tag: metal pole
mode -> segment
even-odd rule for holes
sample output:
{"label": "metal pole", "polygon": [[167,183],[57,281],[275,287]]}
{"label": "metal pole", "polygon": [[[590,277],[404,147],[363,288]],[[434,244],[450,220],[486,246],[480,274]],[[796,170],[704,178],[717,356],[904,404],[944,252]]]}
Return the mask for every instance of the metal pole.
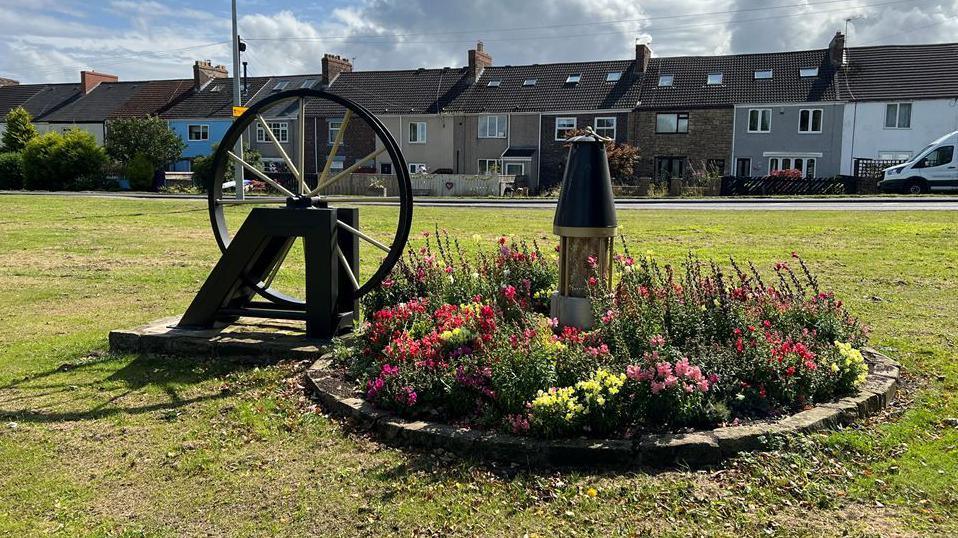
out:
{"label": "metal pole", "polygon": [[[232,0],[232,36],[231,40],[232,44],[233,60],[233,101],[234,106],[242,106],[240,75],[240,57],[237,12],[237,4],[236,0]],[[239,163],[234,163],[234,179],[236,198],[240,200],[244,198],[243,166]],[[241,135],[232,152],[242,160],[243,158],[243,138]]]}

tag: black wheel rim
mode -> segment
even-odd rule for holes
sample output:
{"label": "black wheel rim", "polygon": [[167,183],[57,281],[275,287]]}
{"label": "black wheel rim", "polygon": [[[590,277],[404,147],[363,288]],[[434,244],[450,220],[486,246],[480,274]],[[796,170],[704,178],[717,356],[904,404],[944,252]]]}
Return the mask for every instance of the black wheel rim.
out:
{"label": "black wheel rim", "polygon": [[[213,165],[214,172],[212,182],[208,190],[208,205],[214,237],[221,251],[225,252],[231,240],[231,236],[224,212],[224,204],[219,202],[223,197],[223,184],[227,169],[232,165],[229,153],[246,130],[255,124],[257,116],[281,101],[303,98],[324,99],[342,106],[367,123],[384,146],[392,162],[398,185],[399,203],[399,214],[394,239],[380,265],[370,278],[353,291],[354,298],[358,298],[370,292],[381,284],[401,258],[411,230],[413,205],[412,188],[407,164],[397,142],[382,122],[364,107],[346,98],[320,90],[308,89],[298,89],[278,93],[263,99],[247,109],[233,124],[223,137],[214,156]],[[251,279],[245,282],[265,299],[281,304],[301,306],[304,301],[277,290],[262,282],[256,282]],[[235,178],[237,188],[243,188],[242,178]]]}

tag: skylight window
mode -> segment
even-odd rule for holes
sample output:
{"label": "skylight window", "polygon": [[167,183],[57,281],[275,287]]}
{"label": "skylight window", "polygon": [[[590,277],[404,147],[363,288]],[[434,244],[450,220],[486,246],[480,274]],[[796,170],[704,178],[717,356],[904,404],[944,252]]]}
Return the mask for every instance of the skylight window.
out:
{"label": "skylight window", "polygon": [[287,88],[290,82],[286,81],[280,81],[274,86],[272,91],[281,91]]}
{"label": "skylight window", "polygon": [[606,78],[606,82],[615,82],[620,80],[622,75],[622,72],[608,72]]}
{"label": "skylight window", "polygon": [[210,88],[210,92],[220,92],[223,88],[223,86],[218,84],[216,85],[212,85]]}
{"label": "skylight window", "polygon": [[710,73],[707,77],[707,85],[721,85],[723,82],[723,73]]}
{"label": "skylight window", "polygon": [[307,79],[302,82],[301,87],[301,88],[305,88],[307,89],[312,88],[316,85],[318,81],[314,79]]}
{"label": "skylight window", "polygon": [[496,80],[491,80],[487,83],[487,87],[499,87],[501,84],[501,80],[495,79]]}
{"label": "skylight window", "polygon": [[581,74],[569,74],[565,82],[567,84],[577,84],[579,83],[581,78]]}
{"label": "skylight window", "polygon": [[754,73],[754,79],[771,79],[773,74],[772,70],[756,70]]}
{"label": "skylight window", "polygon": [[528,79],[524,80],[523,85],[524,86],[535,86],[537,83],[537,79],[532,78],[534,79]]}
{"label": "skylight window", "polygon": [[670,74],[663,74],[659,76],[658,86],[663,87],[669,87],[673,85],[674,76]]}
{"label": "skylight window", "polygon": [[819,69],[816,67],[809,67],[805,68],[800,68],[800,77],[814,77],[818,76]]}

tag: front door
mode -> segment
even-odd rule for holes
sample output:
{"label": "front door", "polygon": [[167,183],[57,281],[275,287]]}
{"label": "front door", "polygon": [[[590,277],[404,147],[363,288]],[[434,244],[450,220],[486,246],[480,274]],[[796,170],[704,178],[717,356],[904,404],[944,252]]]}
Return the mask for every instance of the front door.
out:
{"label": "front door", "polygon": [[661,180],[668,180],[674,178],[684,178],[686,162],[686,157],[656,157],[656,177]]}
{"label": "front door", "polygon": [[738,177],[750,177],[752,173],[751,168],[751,158],[738,158],[736,161],[736,170],[735,175]]}

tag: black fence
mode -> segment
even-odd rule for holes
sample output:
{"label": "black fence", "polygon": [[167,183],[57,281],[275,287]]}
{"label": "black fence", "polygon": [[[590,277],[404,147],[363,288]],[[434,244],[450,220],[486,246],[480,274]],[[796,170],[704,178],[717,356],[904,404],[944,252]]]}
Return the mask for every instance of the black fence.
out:
{"label": "black fence", "polygon": [[832,195],[855,194],[861,193],[860,181],[856,177],[846,176],[838,176],[830,178],[792,178],[768,176],[764,177],[743,177],[727,176],[722,178],[720,196],[764,195]]}
{"label": "black fence", "polygon": [[853,175],[857,177],[880,179],[883,177],[883,170],[887,168],[907,162],[904,160],[884,160],[874,159],[856,158],[854,161]]}

